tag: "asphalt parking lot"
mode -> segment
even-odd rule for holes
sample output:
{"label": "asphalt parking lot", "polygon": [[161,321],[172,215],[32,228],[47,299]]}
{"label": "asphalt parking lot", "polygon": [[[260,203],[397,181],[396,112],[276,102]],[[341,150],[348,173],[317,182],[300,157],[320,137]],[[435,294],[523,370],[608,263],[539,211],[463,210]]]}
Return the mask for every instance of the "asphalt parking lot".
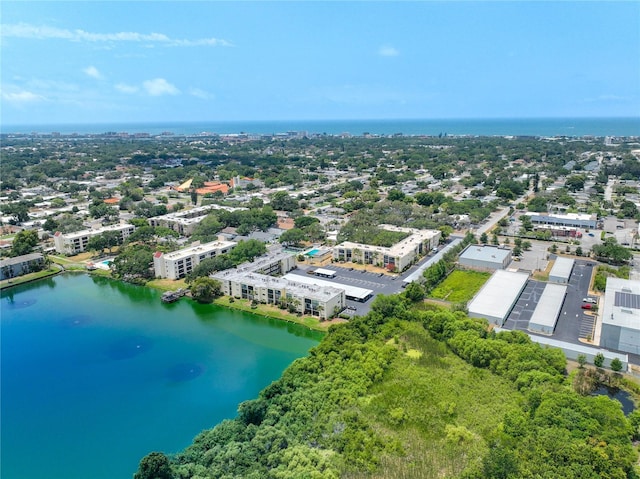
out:
{"label": "asphalt parking lot", "polygon": [[538,303],[539,298],[544,290],[546,283],[533,280],[529,280],[515,305],[509,315],[504,325],[504,328],[514,330],[516,329],[526,331],[528,327],[529,321]]}
{"label": "asphalt parking lot", "polygon": [[[322,267],[336,273],[335,278],[318,278],[326,281],[350,285],[358,287],[372,290],[374,298],[377,294],[395,294],[401,291],[403,283],[401,276],[394,276],[383,274],[352,269],[347,266],[341,266],[337,264],[332,264]],[[347,309],[344,313],[360,316],[369,313],[373,297],[363,303],[357,301],[347,300]],[[309,269],[316,269],[315,266],[302,265],[289,273],[305,276]]]}
{"label": "asphalt parking lot", "polygon": [[[562,306],[552,338],[557,340],[580,344],[579,340],[593,337],[593,332],[596,316],[582,308],[582,299],[588,296],[588,290],[595,262],[582,260],[576,260],[567,288],[565,299]],[[503,327],[506,329],[527,331],[529,321],[541,295],[546,283],[533,280],[529,280],[516,304],[512,310]],[[595,295],[590,297],[600,301]]]}

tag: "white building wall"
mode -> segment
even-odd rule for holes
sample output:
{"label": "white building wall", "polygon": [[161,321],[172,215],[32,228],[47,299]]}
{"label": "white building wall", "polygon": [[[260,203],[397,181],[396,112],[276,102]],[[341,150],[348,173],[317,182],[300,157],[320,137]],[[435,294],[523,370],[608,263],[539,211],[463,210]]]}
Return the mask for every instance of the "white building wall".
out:
{"label": "white building wall", "polygon": [[73,255],[85,251],[90,238],[101,234],[108,231],[120,231],[121,241],[124,241],[135,230],[135,226],[128,224],[108,226],[94,230],[87,230],[66,234],[58,232],[54,233],[54,244],[56,251],[61,254]]}
{"label": "white building wall", "polygon": [[156,277],[165,278],[175,280],[184,277],[193,271],[198,264],[205,259],[212,258],[220,254],[228,253],[236,242],[216,241],[164,254],[154,254],[154,272]]}

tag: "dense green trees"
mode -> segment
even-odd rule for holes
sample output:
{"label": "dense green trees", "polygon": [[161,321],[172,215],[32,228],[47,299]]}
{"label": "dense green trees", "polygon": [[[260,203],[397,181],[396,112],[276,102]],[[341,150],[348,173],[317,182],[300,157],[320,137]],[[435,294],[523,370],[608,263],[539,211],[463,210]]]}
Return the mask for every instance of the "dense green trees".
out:
{"label": "dense green trees", "polygon": [[618,244],[615,238],[611,237],[607,237],[602,244],[592,246],[592,251],[596,258],[602,261],[609,262],[615,264],[622,264],[633,258],[633,254],[626,248]]}
{"label": "dense green trees", "polygon": [[236,227],[238,233],[243,235],[248,234],[255,230],[266,230],[276,222],[277,216],[274,212],[272,207],[268,205],[260,208],[252,208],[248,210],[239,210],[230,212],[225,210],[215,210],[207,215],[207,217],[196,226],[192,235],[192,239],[204,242],[214,241],[221,230],[226,227]]}
{"label": "dense green trees", "polygon": [[293,228],[286,231],[279,237],[279,242],[286,246],[299,246],[303,242],[307,240],[307,236],[304,231],[300,228]]}
{"label": "dense green trees", "polygon": [[221,283],[217,280],[206,277],[201,277],[194,280],[190,286],[190,290],[192,298],[201,303],[208,303],[222,294],[221,287]]}
{"label": "dense green trees", "polygon": [[29,203],[24,201],[20,201],[15,203],[9,203],[3,204],[1,210],[4,214],[13,216],[11,222],[15,224],[19,224],[25,222],[29,220]]}
{"label": "dense green trees", "polygon": [[138,471],[134,475],[134,479],[172,479],[173,477],[167,456],[159,452],[152,452],[143,458],[140,463]]}
{"label": "dense green trees", "polygon": [[35,230],[22,230],[16,234],[13,240],[11,247],[10,256],[19,256],[31,253],[39,241],[37,231]]}
{"label": "dense green trees", "polygon": [[[378,469],[380,477],[462,477],[469,479],[516,477],[633,478],[637,455],[630,440],[637,432],[640,414],[625,418],[618,403],[604,397],[579,396],[565,378],[565,358],[560,350],[541,347],[522,332],[490,332],[485,322],[421,304],[414,310],[406,297],[379,295],[367,317],[357,317],[346,324],[331,327],[325,339],[305,357],[294,362],[280,378],[262,391],[258,398],[240,404],[237,417],[197,436],[192,445],[169,461],[173,479],[226,477],[275,478],[362,476]],[[164,462],[155,456],[143,464]]]}
{"label": "dense green trees", "polygon": [[136,244],[134,245],[129,245],[122,249],[115,258],[111,266],[114,276],[130,282],[141,283],[145,282],[153,277],[152,263],[153,259],[153,251],[149,246],[145,245]]}

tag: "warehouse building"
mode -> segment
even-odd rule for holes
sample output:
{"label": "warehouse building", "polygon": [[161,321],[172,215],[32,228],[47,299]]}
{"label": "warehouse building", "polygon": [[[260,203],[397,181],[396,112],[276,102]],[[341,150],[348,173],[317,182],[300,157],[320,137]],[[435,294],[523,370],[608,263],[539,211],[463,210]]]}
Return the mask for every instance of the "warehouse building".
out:
{"label": "warehouse building", "polygon": [[602,318],[602,324],[600,340],[600,347],[636,354],[640,354],[640,281],[609,277],[607,280]]}
{"label": "warehouse building", "polygon": [[485,318],[491,323],[500,326],[502,326],[526,285],[529,275],[525,273],[502,270],[497,270],[468,305],[469,316],[477,318]]}
{"label": "warehouse building", "polygon": [[496,246],[482,245],[469,245],[461,254],[459,258],[459,264],[464,267],[480,270],[491,270],[506,269],[512,259],[512,253],[510,249]]}
{"label": "warehouse building", "polygon": [[568,284],[575,263],[574,259],[563,257],[558,256],[550,272],[548,281],[561,284]]}
{"label": "warehouse building", "polygon": [[528,329],[532,332],[549,335],[553,334],[566,294],[567,286],[556,284],[547,284],[538,302],[530,320]]}
{"label": "warehouse building", "polygon": [[530,217],[531,221],[534,225],[553,225],[578,228],[592,229],[596,229],[597,225],[597,216],[594,214],[576,213],[558,214],[543,213],[527,212],[526,215]]}

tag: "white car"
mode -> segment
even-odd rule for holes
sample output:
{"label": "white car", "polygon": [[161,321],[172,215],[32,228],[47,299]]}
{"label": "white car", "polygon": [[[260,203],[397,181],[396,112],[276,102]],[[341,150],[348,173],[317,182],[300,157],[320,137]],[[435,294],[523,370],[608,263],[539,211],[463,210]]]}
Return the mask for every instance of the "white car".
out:
{"label": "white car", "polygon": [[588,298],[583,298],[583,302],[587,303],[596,304],[598,300],[591,298],[586,297]]}

